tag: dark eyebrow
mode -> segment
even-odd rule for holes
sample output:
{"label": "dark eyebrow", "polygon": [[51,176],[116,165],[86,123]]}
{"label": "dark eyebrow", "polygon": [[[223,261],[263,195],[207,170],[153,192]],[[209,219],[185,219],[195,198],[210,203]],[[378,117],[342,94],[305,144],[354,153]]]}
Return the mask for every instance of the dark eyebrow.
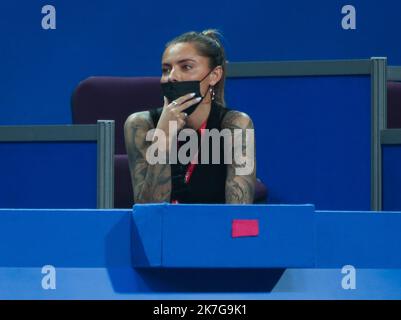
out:
{"label": "dark eyebrow", "polygon": [[187,58],[188,59],[183,59],[177,62],[180,63],[178,64],[185,62],[189,62],[187,61],[192,62],[197,62],[193,59]]}
{"label": "dark eyebrow", "polygon": [[[187,59],[183,59],[178,61],[177,63],[180,64],[186,62],[196,62],[196,60],[188,58]],[[171,66],[171,64],[167,63],[163,63],[162,66]]]}

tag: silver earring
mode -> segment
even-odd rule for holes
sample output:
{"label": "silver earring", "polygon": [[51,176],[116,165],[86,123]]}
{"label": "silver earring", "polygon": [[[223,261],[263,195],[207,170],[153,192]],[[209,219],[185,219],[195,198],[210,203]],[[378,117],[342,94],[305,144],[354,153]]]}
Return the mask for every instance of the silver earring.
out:
{"label": "silver earring", "polygon": [[211,96],[211,100],[214,101],[215,99],[215,92],[214,87],[212,87],[210,88]]}

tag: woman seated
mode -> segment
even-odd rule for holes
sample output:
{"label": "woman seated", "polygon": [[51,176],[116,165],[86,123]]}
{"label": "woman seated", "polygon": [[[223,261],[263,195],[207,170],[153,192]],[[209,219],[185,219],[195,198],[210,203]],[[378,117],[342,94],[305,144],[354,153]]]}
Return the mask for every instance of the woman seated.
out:
{"label": "woman seated", "polygon": [[162,69],[161,84],[164,97],[164,106],[158,109],[135,113],[129,116],[124,127],[126,147],[128,155],[135,203],[217,203],[248,204],[253,203],[256,171],[253,123],[249,116],[244,113],[227,108],[224,99],[224,93],[226,62],[224,49],[215,30],[207,30],[200,33],[196,32],[185,33],[168,42],[162,57]]}

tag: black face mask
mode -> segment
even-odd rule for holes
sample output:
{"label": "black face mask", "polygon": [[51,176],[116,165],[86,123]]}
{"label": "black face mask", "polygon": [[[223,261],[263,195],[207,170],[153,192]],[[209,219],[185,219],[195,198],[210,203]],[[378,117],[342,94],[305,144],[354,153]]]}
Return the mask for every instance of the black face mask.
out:
{"label": "black face mask", "polygon": [[212,72],[209,72],[203,79],[195,81],[187,81],[171,82],[161,83],[162,91],[163,95],[167,98],[170,103],[175,100],[187,94],[191,93],[195,93],[195,95],[192,99],[199,97],[203,98],[197,103],[184,110],[184,112],[188,115],[192,114],[204,98],[201,94],[200,89],[200,83]]}

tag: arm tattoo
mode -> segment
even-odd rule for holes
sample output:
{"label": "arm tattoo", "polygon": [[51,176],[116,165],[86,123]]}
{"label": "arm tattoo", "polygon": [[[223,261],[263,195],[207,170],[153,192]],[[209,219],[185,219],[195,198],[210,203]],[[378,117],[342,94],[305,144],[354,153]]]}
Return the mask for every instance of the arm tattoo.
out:
{"label": "arm tattoo", "polygon": [[146,152],[151,143],[150,141],[146,141],[146,135],[148,131],[154,128],[152,121],[148,112],[140,112],[132,115],[127,119],[124,127],[125,141],[128,157],[131,177],[134,193],[134,199],[135,203],[170,202],[171,190],[171,169],[169,164],[158,164],[150,165],[146,159]]}
{"label": "arm tattoo", "polygon": [[[256,162],[255,151],[252,159],[249,159],[247,154],[246,162],[242,164],[236,163],[235,159],[233,159],[232,164],[227,164],[227,174],[225,191],[226,193],[226,203],[239,204],[248,204],[253,203],[256,177]],[[252,121],[246,114],[235,111],[229,111],[225,116],[222,123],[222,129],[226,128],[231,130],[232,137],[234,137],[234,129],[240,129],[242,134],[241,147],[242,155],[246,155],[246,143],[250,143],[255,144],[254,137],[247,141],[246,136],[246,129],[254,129]],[[246,175],[240,175],[236,174],[236,169],[243,167],[252,160],[254,165],[252,172]],[[234,141],[232,143],[232,148],[234,149]],[[234,156],[234,151],[232,153]]]}

